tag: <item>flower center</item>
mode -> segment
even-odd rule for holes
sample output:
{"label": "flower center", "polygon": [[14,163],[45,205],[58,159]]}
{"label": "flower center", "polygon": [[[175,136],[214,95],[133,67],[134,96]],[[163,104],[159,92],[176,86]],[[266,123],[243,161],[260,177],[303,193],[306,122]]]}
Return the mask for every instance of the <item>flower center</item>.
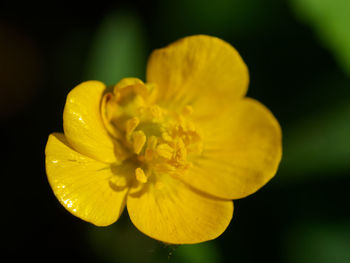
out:
{"label": "flower center", "polygon": [[185,172],[191,165],[190,159],[192,154],[200,154],[202,150],[202,142],[201,137],[192,120],[191,115],[193,110],[191,106],[187,106],[177,111],[169,111],[154,103],[157,91],[157,88],[153,84],[144,83],[138,79],[132,78],[128,78],[120,81],[114,88],[112,93],[106,93],[103,98],[101,108],[102,118],[106,128],[119,146],[116,153],[121,161],[120,165],[133,163],[133,172],[138,183],[146,183],[154,176],[163,174],[180,175]]}

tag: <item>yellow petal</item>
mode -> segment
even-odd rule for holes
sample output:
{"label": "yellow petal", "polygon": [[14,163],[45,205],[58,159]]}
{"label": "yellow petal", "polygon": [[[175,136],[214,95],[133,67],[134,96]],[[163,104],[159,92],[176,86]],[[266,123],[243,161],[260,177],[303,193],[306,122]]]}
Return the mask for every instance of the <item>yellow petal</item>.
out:
{"label": "yellow petal", "polygon": [[77,86],[68,94],[64,110],[63,119],[64,132],[68,142],[78,152],[100,161],[110,163],[116,162],[115,145],[108,134],[103,123],[100,111],[100,105],[103,94],[105,90],[105,86],[103,83],[96,81],[86,81]]}
{"label": "yellow petal", "polygon": [[154,83],[159,87],[158,102],[160,105],[165,106],[169,109],[182,109],[188,105],[192,105],[195,113],[203,115],[212,114],[213,107],[228,105],[233,101],[244,96],[247,90],[249,80],[248,71],[246,66],[239,54],[231,45],[224,41],[217,38],[204,35],[198,35],[184,38],[164,48],[156,50],[150,56],[147,67],[147,82]]}
{"label": "yellow petal", "polygon": [[164,174],[155,179],[153,174],[149,179],[154,181],[146,184],[144,189],[139,192],[129,194],[127,200],[127,206],[128,212],[133,223],[140,231],[153,238],[167,243],[176,244],[186,244],[197,243],[213,239],[219,236],[227,227],[232,217],[233,211],[233,205],[232,201],[215,199],[191,189],[182,182]]}
{"label": "yellow petal", "polygon": [[223,114],[218,114],[217,119],[204,123],[200,123],[203,133],[203,139],[204,149],[201,156],[192,160],[192,166],[187,173],[179,176],[180,179],[198,189],[218,197],[230,199],[242,198],[255,192],[271,179],[275,175],[282,155],[281,136],[281,130],[278,122],[267,108],[257,101],[252,99],[246,98],[234,106],[230,112]]}
{"label": "yellow petal", "polygon": [[110,225],[118,219],[125,206],[125,199],[127,188],[124,187],[118,191],[113,188],[109,183],[118,177],[112,171],[110,165],[96,161],[78,153],[71,148],[63,134],[52,134],[49,137],[46,147],[46,170],[49,182],[56,197],[67,210],[76,216],[84,220],[99,226],[103,226]]}

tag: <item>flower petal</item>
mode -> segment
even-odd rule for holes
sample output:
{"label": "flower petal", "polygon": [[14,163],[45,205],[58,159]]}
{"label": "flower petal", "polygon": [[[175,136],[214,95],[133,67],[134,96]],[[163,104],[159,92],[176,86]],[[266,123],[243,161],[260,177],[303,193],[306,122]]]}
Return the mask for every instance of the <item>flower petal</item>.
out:
{"label": "flower petal", "polygon": [[155,83],[159,87],[158,103],[170,109],[178,109],[188,105],[192,105],[196,111],[202,114],[212,113],[211,110],[216,106],[221,106],[229,104],[233,101],[244,96],[247,90],[249,80],[248,71],[246,66],[239,54],[231,45],[220,39],[204,35],[199,35],[184,38],[164,48],[153,51],[149,59],[147,69],[147,82]]}
{"label": "flower petal", "polygon": [[192,160],[194,164],[185,175],[178,175],[180,179],[194,187],[207,193],[222,198],[233,199],[242,198],[255,192],[271,179],[275,175],[282,155],[281,136],[281,130],[277,120],[267,108],[257,101],[249,98],[242,100],[233,107],[231,111],[217,116],[217,119],[210,122],[200,123],[203,133],[203,137],[204,149],[202,155]]}
{"label": "flower petal", "polygon": [[77,86],[68,94],[64,110],[63,119],[64,132],[68,142],[78,152],[100,161],[110,163],[116,162],[115,144],[108,134],[103,124],[100,111],[100,105],[102,97],[106,87],[103,83],[96,81],[86,81]]}
{"label": "flower petal", "polygon": [[155,179],[153,174],[149,179],[156,181],[147,184],[141,192],[137,193],[129,194],[127,200],[127,206],[130,217],[135,226],[142,232],[153,238],[167,243],[176,244],[187,244],[203,242],[218,237],[227,227],[232,217],[233,211],[233,202],[231,201],[216,199],[191,189],[186,185],[180,181],[175,179],[168,175],[163,174]]}
{"label": "flower petal", "polygon": [[109,179],[115,177],[111,169],[111,165],[96,161],[80,154],[72,149],[69,145],[64,135],[59,133],[50,135],[46,146],[46,170],[49,182],[56,196],[63,206],[70,212],[76,216],[84,220],[99,226],[103,226],[110,225],[118,219],[125,205],[126,188],[117,191],[111,187]]}

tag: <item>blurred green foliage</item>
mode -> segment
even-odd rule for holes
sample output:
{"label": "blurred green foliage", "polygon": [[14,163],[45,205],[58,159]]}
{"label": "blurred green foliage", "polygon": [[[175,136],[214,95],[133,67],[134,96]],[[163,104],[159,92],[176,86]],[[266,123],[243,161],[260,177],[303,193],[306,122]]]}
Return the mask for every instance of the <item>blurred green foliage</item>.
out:
{"label": "blurred green foliage", "polygon": [[92,250],[105,262],[118,262],[137,263],[141,262],[146,263],[160,263],[168,261],[175,263],[212,263],[221,262],[221,256],[214,242],[206,242],[201,244],[176,246],[177,245],[168,245],[155,240],[143,234],[134,227],[125,214],[124,214],[118,223],[104,228],[98,228],[91,225],[88,229],[87,236]]}
{"label": "blurred green foliage", "polygon": [[320,109],[316,114],[306,115],[296,123],[286,127],[284,135],[284,154],[280,169],[280,175],[287,175],[285,183],[290,183],[294,181],[315,179],[315,177],[324,176],[334,176],[341,175],[350,170],[350,105],[348,100],[337,105],[327,108]]}
{"label": "blurred green foliage", "polygon": [[292,227],[290,232],[286,235],[286,248],[285,252],[286,258],[286,262],[291,263],[343,263],[350,262],[350,251],[349,247],[350,241],[350,226],[348,222],[326,222],[322,223],[318,222],[304,222],[305,223]]}
{"label": "blurred green foliage", "polygon": [[346,0],[291,0],[292,5],[294,8],[297,16],[303,21],[313,27],[317,34],[325,45],[333,52],[342,69],[350,76],[350,32],[349,28],[350,22],[350,1]]}
{"label": "blurred green foliage", "polygon": [[221,37],[233,33],[237,36],[242,37],[251,37],[252,34],[263,34],[272,29],[277,25],[276,21],[278,20],[280,15],[278,11],[280,4],[273,0],[268,0],[264,1],[258,0],[251,0],[247,1],[237,0],[216,0],[215,3],[201,0],[180,0],[176,1],[160,1],[161,11],[160,18],[172,35],[184,37],[183,36],[188,34],[201,33],[211,34]]}
{"label": "blurred green foliage", "polygon": [[96,33],[87,62],[86,77],[88,79],[100,80],[108,85],[116,84],[121,79],[127,77],[136,77],[143,78],[145,70],[146,54],[146,41],[145,41],[140,21],[137,16],[127,11],[120,11],[118,12],[107,15],[101,23]]}

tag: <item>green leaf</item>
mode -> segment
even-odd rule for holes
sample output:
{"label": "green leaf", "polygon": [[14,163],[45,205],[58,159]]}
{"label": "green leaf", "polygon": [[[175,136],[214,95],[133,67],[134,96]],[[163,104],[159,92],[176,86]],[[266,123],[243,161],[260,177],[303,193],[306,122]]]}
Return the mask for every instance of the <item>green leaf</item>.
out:
{"label": "green leaf", "polygon": [[146,66],[145,59],[146,58],[145,51],[145,42],[141,24],[137,17],[130,13],[122,12],[107,15],[99,27],[91,47],[91,51],[87,63],[87,79],[101,80],[108,85],[116,84],[121,79],[127,77],[136,77],[143,78]]}
{"label": "green leaf", "polygon": [[350,22],[350,1],[346,0],[291,0],[292,5],[298,17],[303,21],[313,27],[317,34],[326,46],[333,52],[336,59],[345,72],[350,75],[350,32],[349,28]]}

